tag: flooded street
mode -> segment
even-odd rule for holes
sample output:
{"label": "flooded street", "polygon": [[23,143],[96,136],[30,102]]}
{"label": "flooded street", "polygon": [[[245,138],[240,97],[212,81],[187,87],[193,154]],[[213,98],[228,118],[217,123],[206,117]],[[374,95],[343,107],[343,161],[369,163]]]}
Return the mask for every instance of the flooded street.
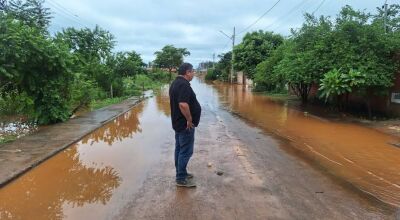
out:
{"label": "flooded street", "polygon": [[169,126],[170,120],[167,116],[166,106],[162,106],[161,102],[157,102],[157,98],[150,98],[105,126],[97,130],[80,141],[47,161],[0,190],[0,219],[108,219],[120,210],[141,184],[145,178],[150,166],[159,160],[161,153],[161,148],[173,134]]}
{"label": "flooded street", "polygon": [[344,179],[365,192],[395,206],[400,207],[400,149],[392,145],[400,142],[400,138],[382,133],[373,129],[364,127],[349,123],[333,122],[309,115],[303,112],[289,108],[285,105],[277,103],[266,96],[252,94],[241,86],[228,87],[225,85],[215,86],[218,91],[222,101],[229,111],[233,112],[257,126],[288,140],[298,149],[304,152],[325,169],[337,176]]}
{"label": "flooded street", "polygon": [[[174,135],[170,123],[170,114],[167,87],[157,95],[148,99],[67,149],[0,189],[0,219],[267,219],[396,219],[400,205],[400,149],[389,144],[400,142],[398,138],[381,133],[377,131],[352,124],[332,122],[317,118],[275,102],[264,96],[254,95],[241,86],[232,86],[224,84],[208,85],[195,78],[191,84],[203,108],[203,114],[196,135],[194,159],[190,162],[189,169],[195,174],[198,185],[197,189],[182,189],[175,186],[173,161]],[[345,184],[330,177],[338,177],[353,186],[393,206],[385,205],[368,197],[361,196]],[[217,171],[223,172],[222,176],[216,175]]]}

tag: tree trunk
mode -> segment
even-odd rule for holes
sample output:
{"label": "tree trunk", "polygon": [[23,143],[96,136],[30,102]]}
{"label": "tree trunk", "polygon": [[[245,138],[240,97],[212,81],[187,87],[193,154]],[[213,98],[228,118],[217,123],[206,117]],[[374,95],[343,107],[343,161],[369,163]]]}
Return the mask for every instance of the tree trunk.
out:
{"label": "tree trunk", "polygon": [[310,90],[311,86],[306,85],[308,84],[301,83],[300,86],[300,91],[302,99],[302,104],[307,104],[308,102],[308,97]]}
{"label": "tree trunk", "polygon": [[336,98],[336,106],[339,112],[340,111],[342,110],[341,101],[341,95],[337,95]]}
{"label": "tree trunk", "polygon": [[306,84],[302,83],[298,84],[289,84],[289,86],[298,97],[301,98],[302,104],[306,104],[308,101],[308,97],[311,89],[311,85]]}
{"label": "tree trunk", "polygon": [[372,116],[372,112],[370,100],[368,97],[366,103],[368,114],[368,116],[371,120]]}
{"label": "tree trunk", "polygon": [[308,95],[303,93],[302,96],[302,104],[307,104],[308,102]]}
{"label": "tree trunk", "polygon": [[372,116],[372,111],[371,102],[371,98],[373,93],[371,89],[367,89],[367,96],[366,103],[368,114],[368,116],[371,120]]}
{"label": "tree trunk", "polygon": [[112,99],[113,97],[113,90],[112,83],[110,87],[110,93]]}

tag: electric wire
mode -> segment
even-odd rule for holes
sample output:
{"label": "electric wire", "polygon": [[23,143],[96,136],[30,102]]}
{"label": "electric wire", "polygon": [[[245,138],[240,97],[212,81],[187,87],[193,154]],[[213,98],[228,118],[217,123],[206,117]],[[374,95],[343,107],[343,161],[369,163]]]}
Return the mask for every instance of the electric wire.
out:
{"label": "electric wire", "polygon": [[249,29],[250,28],[257,23],[274,8],[275,8],[275,6],[282,0],[279,0],[270,8],[256,20],[251,24],[249,25],[237,34],[238,35],[243,33]]}
{"label": "electric wire", "polygon": [[84,27],[93,26],[91,25],[81,19],[75,14],[68,10],[68,11],[63,7],[57,6],[59,5],[57,2],[57,4],[52,1],[47,1],[47,2],[51,7],[52,5],[53,13],[56,14],[57,14],[67,19],[80,25]]}
{"label": "electric wire", "polygon": [[268,29],[277,24],[276,21],[280,21],[286,19],[284,18],[289,18],[291,14],[298,10],[301,6],[307,2],[309,0],[304,0],[302,1],[298,4],[293,7],[288,13],[283,16],[280,17],[276,19],[264,29]]}
{"label": "electric wire", "polygon": [[317,10],[318,11],[326,0],[322,0],[320,4],[318,6],[312,13],[313,16]]}
{"label": "electric wire", "polygon": [[[284,18],[284,22],[280,22],[282,23],[280,24],[285,23],[289,21],[292,20],[293,17],[291,17],[287,16],[285,20]],[[283,26],[280,26],[282,25],[278,26],[271,31],[275,32]],[[307,6],[309,7],[306,7],[305,11],[308,11],[311,7],[312,6]]]}

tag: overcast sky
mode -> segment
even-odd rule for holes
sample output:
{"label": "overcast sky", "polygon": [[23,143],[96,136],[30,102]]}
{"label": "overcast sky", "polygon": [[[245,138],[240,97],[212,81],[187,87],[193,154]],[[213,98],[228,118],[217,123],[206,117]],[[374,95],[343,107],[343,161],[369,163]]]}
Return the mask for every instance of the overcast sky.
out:
{"label": "overcast sky", "polygon": [[[218,54],[229,51],[231,47],[231,41],[219,32],[221,30],[231,36],[234,25],[238,34],[257,20],[279,0],[161,0],[114,0],[110,1],[88,0],[46,0],[45,5],[54,13],[50,32],[55,32],[71,26],[78,28],[87,27],[93,28],[96,24],[109,31],[115,36],[117,43],[115,51],[127,51],[134,50],[140,54],[146,63],[154,59],[154,52],[160,49],[167,44],[172,44],[178,47],[187,48],[192,54],[184,60],[197,65],[200,61],[212,60],[212,53]],[[311,13],[315,11],[315,15],[329,15],[334,17],[343,5],[350,5],[354,8],[371,12],[376,10],[375,8],[384,4],[384,0],[281,0],[274,8],[247,31],[261,30],[274,32],[288,35],[291,28],[299,27],[302,23],[305,11]],[[236,43],[240,43],[245,32],[238,35]],[[388,0],[388,4],[400,3],[400,0]]]}

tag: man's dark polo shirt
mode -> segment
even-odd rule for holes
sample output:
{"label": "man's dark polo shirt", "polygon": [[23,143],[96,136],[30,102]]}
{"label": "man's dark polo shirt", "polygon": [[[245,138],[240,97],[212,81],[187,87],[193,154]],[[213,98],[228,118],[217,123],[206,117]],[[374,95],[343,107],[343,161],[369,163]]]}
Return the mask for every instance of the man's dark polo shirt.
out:
{"label": "man's dark polo shirt", "polygon": [[179,102],[184,102],[188,104],[191,112],[193,124],[197,127],[199,123],[200,119],[201,111],[201,107],[196,98],[196,96],[190,85],[189,81],[187,81],[183,76],[178,76],[173,82],[170,87],[169,92],[170,99],[171,117],[173,129],[178,132],[185,130],[187,126],[187,122],[179,107]]}

